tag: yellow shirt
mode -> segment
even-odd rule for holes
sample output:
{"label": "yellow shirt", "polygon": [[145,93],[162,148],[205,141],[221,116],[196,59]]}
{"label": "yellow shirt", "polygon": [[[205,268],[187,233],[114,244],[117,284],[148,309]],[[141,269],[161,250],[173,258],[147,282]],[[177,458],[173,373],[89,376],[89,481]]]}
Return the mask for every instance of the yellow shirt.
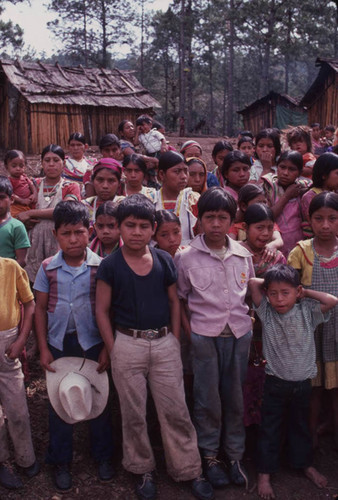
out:
{"label": "yellow shirt", "polygon": [[291,266],[295,269],[300,271],[300,276],[301,284],[305,286],[311,286],[312,282],[312,275],[314,258],[314,254],[312,244],[312,238],[307,240],[303,240],[298,242],[296,246],[293,248],[288,257],[287,264]]}
{"label": "yellow shirt", "polygon": [[17,326],[19,324],[21,316],[19,301],[26,303],[34,299],[34,297],[31,291],[27,274],[14,259],[0,258],[0,277],[1,289],[0,312],[0,331],[7,330]]}

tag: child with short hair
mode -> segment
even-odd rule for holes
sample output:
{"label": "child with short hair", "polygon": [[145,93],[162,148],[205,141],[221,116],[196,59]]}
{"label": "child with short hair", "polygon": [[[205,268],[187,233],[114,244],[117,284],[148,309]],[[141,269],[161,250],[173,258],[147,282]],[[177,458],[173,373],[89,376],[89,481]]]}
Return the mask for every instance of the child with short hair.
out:
{"label": "child with short hair", "polygon": [[301,126],[291,128],[286,135],[287,141],[289,146],[292,150],[297,151],[302,155],[303,161],[303,167],[302,174],[303,176],[312,179],[312,172],[313,168],[316,158],[312,153],[312,143],[310,131],[307,127]]}
{"label": "child with short hair", "polygon": [[156,227],[153,239],[156,243],[155,247],[167,252],[174,258],[177,251],[180,251],[180,247],[182,238],[181,225],[180,221],[176,214],[173,213],[166,210],[158,210],[155,214]]}
{"label": "child with short hair", "polygon": [[238,142],[237,146],[238,150],[246,154],[250,158],[251,164],[253,164],[254,146],[253,140],[251,137],[247,136],[242,136],[238,141]]}
{"label": "child with short hair", "polygon": [[214,170],[213,169],[213,174],[216,178],[217,182],[212,184],[208,183],[208,187],[211,187],[217,185],[224,187],[225,185],[224,179],[221,173],[221,169],[225,158],[233,149],[233,148],[230,142],[225,140],[222,140],[215,143],[212,152],[212,158],[216,166]]}
{"label": "child with short hair", "polygon": [[[30,423],[24,383],[24,377],[19,359],[30,333],[35,306],[27,274],[14,260],[0,257],[0,278],[2,295],[0,305],[1,330],[0,335],[0,484],[4,487],[10,489],[17,489],[23,486],[21,479],[14,471],[7,468],[4,464],[9,458],[9,452],[6,435],[5,415],[7,420],[9,433],[13,444],[16,463],[27,477],[31,478],[39,472],[39,465],[36,460],[31,435]],[[23,313],[23,321],[21,322],[21,309]]]}
{"label": "child with short hair", "polygon": [[126,198],[119,204],[117,216],[124,245],[117,251],[103,260],[97,274],[97,289],[96,314],[101,334],[111,358],[113,380],[119,395],[122,416],[123,436],[123,465],[129,471],[139,476],[136,489],[139,499],[152,500],[157,496],[153,473],[155,462],[148,435],[146,419],[147,381],[157,410],[169,474],[177,481],[192,481],[192,493],[198,498],[205,500],[214,498],[211,486],[201,476],[201,462],[197,446],[196,434],[190,419],[184,396],[179,337],[180,325],[180,306],[176,291],[177,274],[173,261],[168,253],[148,246],[155,229],[155,209],[151,201],[141,194],[136,194]]}
{"label": "child with short hair", "polygon": [[[81,202],[62,201],[54,209],[53,217],[55,226],[54,233],[60,247],[57,254],[43,261],[35,280],[36,302],[35,324],[40,353],[40,362],[43,370],[54,371],[51,365],[53,360],[68,356],[81,357],[98,361],[99,365],[97,371],[102,372],[109,367],[109,359],[95,321],[95,276],[102,259],[87,248],[90,232],[88,211]],[[53,473],[54,482],[59,491],[68,491],[72,485],[70,466],[72,459],[72,425],[62,420],[50,404],[49,409],[49,445],[46,461],[54,466]],[[104,481],[109,481],[114,473],[111,461],[112,455],[112,433],[110,412],[107,405],[102,414],[89,421],[91,449],[93,457],[98,463],[98,477]]]}
{"label": "child with short hair", "polygon": [[229,478],[218,458],[219,452],[222,446],[221,435],[223,435],[223,446],[229,462],[229,473],[231,481],[238,485],[247,484],[247,475],[242,464],[245,447],[245,430],[243,422],[243,399],[242,388],[246,375],[249,351],[252,334],[252,324],[245,299],[248,281],[254,274],[251,254],[248,250],[226,235],[236,214],[236,201],[220,187],[213,187],[202,194],[198,202],[198,216],[203,234],[198,235],[186,249],[176,255],[175,260],[178,272],[178,295],[187,306],[190,313],[190,324],[194,381],[194,420],[206,476],[214,487],[223,487],[229,483]]}
{"label": "child with short hair", "polygon": [[10,181],[13,188],[13,203],[11,207],[11,214],[14,218],[19,213],[34,207],[37,200],[37,190],[31,179],[25,174],[26,164],[26,159],[23,153],[17,150],[9,150],[4,157],[4,165],[8,172]]}
{"label": "child with short hair", "polygon": [[251,163],[250,158],[244,153],[240,151],[236,150],[226,155],[224,159],[223,164],[221,168],[221,174],[224,180],[224,190],[234,197],[235,201],[238,202],[238,194],[240,189],[249,182],[250,175]]}
{"label": "child with short hair", "polygon": [[[263,353],[266,360],[266,373],[262,409],[262,418],[258,446],[257,468],[258,472],[258,494],[266,500],[275,498],[270,481],[270,475],[277,470],[282,429],[286,418],[288,422],[287,431],[290,461],[293,467],[303,470],[306,476],[320,488],[326,486],[327,480],[312,465],[312,442],[308,422],[311,388],[311,379],[316,373],[314,331],[317,326],[328,319],[328,311],[337,305],[338,299],[326,293],[305,289],[300,286],[298,271],[288,266],[282,264],[269,269],[266,273],[264,279],[254,278],[250,280],[249,285],[255,309],[262,322],[263,330]],[[301,300],[299,304],[296,300],[306,298],[312,300]]]}
{"label": "child with short hair", "polygon": [[262,176],[276,172],[277,168],[276,163],[281,151],[280,135],[276,129],[268,128],[260,131],[255,137],[255,159],[250,171],[250,181],[262,184]]}
{"label": "child with short hair", "polygon": [[75,132],[70,135],[68,142],[70,155],[66,156],[64,169],[62,175],[65,178],[80,184],[81,191],[85,196],[85,188],[90,179],[90,174],[97,159],[89,159],[85,157],[85,152],[88,148],[85,136],[80,132]]}
{"label": "child with short hair", "polygon": [[89,248],[98,255],[103,258],[117,250],[122,244],[120,236],[120,232],[116,216],[118,204],[112,201],[107,201],[98,207],[96,214],[96,219],[94,224],[94,228],[96,235],[92,241]]}
{"label": "child with short hair", "polygon": [[26,264],[26,257],[27,251],[30,246],[30,242],[24,224],[11,216],[10,209],[12,202],[13,189],[10,180],[4,176],[0,176],[0,256],[7,258],[16,259],[19,264],[24,268]]}
{"label": "child with short hair", "polygon": [[161,154],[167,151],[167,146],[166,141],[164,135],[160,133],[156,128],[152,128],[153,121],[148,115],[142,115],[137,118],[136,123],[136,130],[135,143],[140,143],[148,156],[159,158]]}

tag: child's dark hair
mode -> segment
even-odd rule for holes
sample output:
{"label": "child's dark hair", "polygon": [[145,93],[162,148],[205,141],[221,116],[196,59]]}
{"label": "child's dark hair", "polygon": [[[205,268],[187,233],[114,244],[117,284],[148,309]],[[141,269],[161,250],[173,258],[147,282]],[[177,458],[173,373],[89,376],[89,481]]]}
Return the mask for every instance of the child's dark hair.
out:
{"label": "child's dark hair", "polygon": [[317,158],[314,164],[313,169],[312,175],[313,187],[321,188],[324,184],[325,180],[329,175],[331,171],[338,169],[338,155],[334,153],[330,152],[325,152]]}
{"label": "child's dark hair", "polygon": [[175,223],[181,226],[181,223],[179,218],[175,213],[162,209],[164,210],[160,210],[156,211],[155,216],[155,220],[157,224],[155,234],[155,236],[157,232],[164,223]]}
{"label": "child's dark hair", "polygon": [[138,117],[136,121],[136,126],[142,125],[143,123],[152,124],[153,122],[153,121],[150,116],[146,115],[142,115]]}
{"label": "child's dark hair", "polygon": [[212,211],[218,211],[222,210],[227,212],[230,214],[231,222],[235,219],[237,208],[236,202],[233,197],[229,194],[222,188],[218,186],[213,186],[204,192],[200,197],[197,204],[198,210],[198,216],[200,220],[205,212]]}
{"label": "child's dark hair", "polygon": [[246,154],[241,151],[237,150],[233,150],[235,151],[232,151],[224,158],[223,163],[221,169],[221,173],[224,178],[229,169],[235,162],[239,162],[251,167],[251,163],[250,158]]}
{"label": "child's dark hair", "polygon": [[10,181],[6,176],[1,176],[0,174],[0,191],[1,193],[5,193],[8,197],[11,197],[13,193],[13,189],[12,185]]}
{"label": "child's dark hair", "polygon": [[[258,144],[261,139],[271,139],[275,148],[276,158],[280,155],[281,151],[280,134],[278,130],[273,128],[268,128],[260,131],[255,137],[255,146],[257,147]],[[256,156],[257,158],[257,153]]]}
{"label": "child's dark hair", "polygon": [[112,200],[109,200],[100,205],[96,211],[95,217],[96,221],[97,219],[100,215],[107,215],[112,217],[117,218],[117,212],[118,204]]}
{"label": "child's dark hair", "polygon": [[215,161],[215,158],[219,152],[226,150],[230,151],[229,152],[233,151],[233,148],[230,142],[225,140],[217,141],[213,148],[212,153],[212,157]]}
{"label": "child's dark hair", "polygon": [[335,132],[335,127],[332,125],[327,125],[326,127],[325,125],[324,131],[329,131],[333,133]]}
{"label": "child's dark hair", "polygon": [[88,229],[90,220],[89,215],[88,209],[81,202],[73,201],[60,201],[55,207],[53,212],[53,216],[55,231],[59,229],[62,224],[67,225],[75,225],[81,223]]}
{"label": "child's dark hair", "polygon": [[4,164],[6,168],[7,166],[9,161],[10,161],[21,156],[24,160],[26,164],[26,159],[23,153],[19,150],[10,150],[6,152],[4,159]]}
{"label": "child's dark hair", "polygon": [[156,211],[153,203],[143,194],[138,193],[127,197],[121,201],[118,207],[116,217],[118,221],[119,227],[123,221],[130,216],[132,216],[137,219],[144,219],[149,221],[153,228],[155,223],[155,213]]}
{"label": "child's dark hair", "polygon": [[289,151],[286,151],[279,156],[277,163],[277,167],[282,161],[287,160],[294,164],[297,168],[299,172],[300,175],[303,169],[303,159],[301,154],[297,151],[291,151],[293,150]]}
{"label": "child's dark hair", "polygon": [[253,138],[252,138],[249,136],[242,136],[239,140],[237,144],[237,147],[240,148],[240,146],[244,143],[249,143],[253,145]]}
{"label": "child's dark hair", "polygon": [[338,211],[338,194],[334,192],[325,192],[327,191],[320,193],[313,198],[309,206],[309,217],[311,218],[314,213],[315,212],[320,209],[324,207],[331,208],[334,210]]}
{"label": "child's dark hair", "polygon": [[[238,135],[242,137],[248,137],[252,139],[253,141],[253,135],[251,131],[249,130],[243,130],[238,133]],[[247,142],[249,141],[244,141]]]}
{"label": "child's dark hair", "polygon": [[130,163],[136,164],[145,176],[147,172],[147,166],[141,155],[136,154],[132,154],[125,157],[124,158],[122,164],[125,169]]}
{"label": "child's dark hair", "polygon": [[267,290],[272,282],[284,282],[289,284],[296,289],[300,284],[300,277],[298,271],[292,267],[284,264],[276,264],[276,265],[267,270],[264,276],[264,282],[263,287]]}
{"label": "child's dark hair", "polygon": [[239,190],[238,197],[238,204],[243,203],[246,205],[248,205],[250,201],[257,197],[261,195],[265,195],[263,187],[256,184],[252,184],[248,183]]}
{"label": "child's dark hair", "polygon": [[288,144],[291,148],[295,142],[306,142],[307,152],[311,152],[312,150],[312,141],[310,132],[308,128],[304,126],[297,126],[292,128],[287,132],[286,136]]}
{"label": "child's dark hair", "polygon": [[163,125],[159,122],[158,121],[154,121],[152,124],[152,128],[156,128],[158,130],[166,128],[163,126],[165,125]]}
{"label": "child's dark hair", "polygon": [[99,149],[101,150],[105,148],[106,147],[116,145],[119,147],[120,147],[120,142],[118,138],[115,134],[106,134],[106,135],[102,137],[99,143]]}
{"label": "child's dark hair", "polygon": [[41,155],[41,159],[43,160],[47,153],[51,152],[51,153],[55,154],[60,157],[64,162],[65,158],[65,154],[64,151],[61,147],[61,146],[53,144],[50,144],[43,149]]}
{"label": "child's dark hair", "polygon": [[68,145],[73,140],[80,142],[84,145],[86,144],[86,140],[84,135],[80,132],[75,132],[71,134],[68,140]]}
{"label": "child's dark hair", "polygon": [[319,127],[320,129],[320,123],[316,122],[312,123],[311,123],[310,127],[312,128]]}
{"label": "child's dark hair", "polygon": [[120,136],[123,136],[123,132],[124,126],[126,123],[130,121],[130,120],[125,119],[121,121],[118,126],[118,132]]}
{"label": "child's dark hair", "polygon": [[257,203],[253,203],[255,204],[250,205],[245,212],[244,217],[244,221],[247,226],[260,222],[267,220],[274,222],[274,218],[272,210],[267,206],[263,204]]}

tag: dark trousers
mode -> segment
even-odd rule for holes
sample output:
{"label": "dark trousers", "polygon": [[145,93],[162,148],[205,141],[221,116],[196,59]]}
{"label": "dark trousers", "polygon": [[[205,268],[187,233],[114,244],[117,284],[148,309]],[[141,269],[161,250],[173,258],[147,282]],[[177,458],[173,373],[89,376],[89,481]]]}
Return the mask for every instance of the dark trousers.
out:
{"label": "dark trousers", "polygon": [[[70,463],[72,461],[73,445],[73,425],[65,422],[60,418],[49,403],[49,446],[47,454],[46,462],[54,465]],[[112,427],[112,416],[107,404],[103,413],[96,418],[88,421],[90,434],[90,443],[91,453],[94,459],[98,462],[111,459],[113,452]],[[71,335],[65,335],[63,346],[63,352],[49,345],[50,350],[55,360],[56,359],[69,356],[84,357],[92,360],[97,361],[100,353],[103,347],[103,343],[98,344],[84,352],[78,341],[76,333]]]}
{"label": "dark trousers", "polygon": [[274,472],[278,469],[281,444],[282,429],[286,423],[286,430],[288,449],[288,457],[290,465],[295,468],[305,468],[310,466],[312,462],[312,441],[308,423],[311,389],[311,381],[307,380],[298,382],[286,381],[267,374],[264,386],[263,401],[261,412],[262,418],[258,442],[258,456],[257,469],[259,473],[264,473],[269,474]]}

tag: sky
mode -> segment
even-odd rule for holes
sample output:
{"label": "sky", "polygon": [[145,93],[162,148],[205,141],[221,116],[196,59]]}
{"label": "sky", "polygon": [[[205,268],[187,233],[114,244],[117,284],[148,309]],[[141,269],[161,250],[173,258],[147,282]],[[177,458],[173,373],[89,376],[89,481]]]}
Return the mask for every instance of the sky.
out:
{"label": "sky", "polygon": [[[13,24],[18,24],[24,31],[25,48],[30,47],[35,50],[38,57],[44,51],[48,57],[62,47],[53,36],[51,32],[47,28],[47,22],[55,19],[56,14],[48,11],[44,5],[48,2],[45,0],[30,0],[30,6],[28,1],[14,5],[7,3],[5,12],[2,15],[2,21],[12,20]],[[148,8],[152,10],[166,10],[170,4],[170,0],[156,0],[148,3]]]}

